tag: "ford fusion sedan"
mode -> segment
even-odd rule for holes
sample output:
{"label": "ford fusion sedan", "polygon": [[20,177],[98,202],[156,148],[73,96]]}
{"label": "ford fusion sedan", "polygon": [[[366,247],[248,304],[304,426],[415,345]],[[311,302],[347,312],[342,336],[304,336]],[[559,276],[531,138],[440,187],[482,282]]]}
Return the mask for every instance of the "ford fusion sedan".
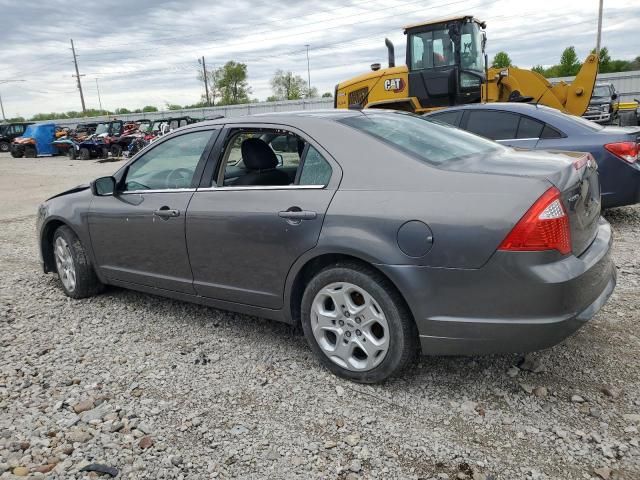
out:
{"label": "ford fusion sedan", "polygon": [[427,118],[438,120],[513,147],[541,150],[562,150],[588,152],[592,154],[598,165],[600,179],[603,208],[616,207],[640,203],[640,128],[632,127],[602,126],[579,117],[565,114],[557,110],[545,106],[522,103],[492,103],[470,105],[432,112]]}
{"label": "ford fusion sedan", "polygon": [[301,325],[308,343],[323,364],[336,374],[360,382],[377,382],[401,371],[418,353],[440,355],[530,351],[555,345],[581,327],[600,309],[615,287],[615,271],[610,256],[611,228],[600,216],[600,195],[596,165],[590,155],[516,151],[455,128],[430,122],[404,112],[374,111],[324,111],[267,115],[205,122],[181,128],[149,146],[112,175],[51,197],[38,208],[38,239],[44,272],[56,272],[65,293],[75,299],[97,294],[107,284]]}

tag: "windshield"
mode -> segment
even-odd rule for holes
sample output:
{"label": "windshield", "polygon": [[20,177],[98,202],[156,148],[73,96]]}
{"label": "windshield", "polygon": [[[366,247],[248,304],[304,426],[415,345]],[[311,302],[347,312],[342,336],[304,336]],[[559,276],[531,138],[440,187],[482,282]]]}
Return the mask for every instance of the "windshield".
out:
{"label": "windshield", "polygon": [[393,113],[371,113],[345,118],[341,122],[364,132],[380,140],[389,145],[428,163],[436,165],[467,156],[483,154],[505,148],[494,142],[447,125],[430,121],[416,115],[405,113],[395,112]]}
{"label": "windshield", "polygon": [[461,67],[465,69],[483,72],[484,70],[484,58],[482,50],[482,36],[479,25],[474,22],[469,22],[462,25],[461,34],[461,45],[460,49],[461,55]]}
{"label": "windshield", "polygon": [[96,135],[98,135],[109,132],[108,131],[108,124],[104,123],[101,123],[97,125],[95,132]]}
{"label": "windshield", "polygon": [[594,89],[593,96],[598,97],[604,97],[609,96],[612,94],[608,85],[599,85],[601,86],[596,86]]}

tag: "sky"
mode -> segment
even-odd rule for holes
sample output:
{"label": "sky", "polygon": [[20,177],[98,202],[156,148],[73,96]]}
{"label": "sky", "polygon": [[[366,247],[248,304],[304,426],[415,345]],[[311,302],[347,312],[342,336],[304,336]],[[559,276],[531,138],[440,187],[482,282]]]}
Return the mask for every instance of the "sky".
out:
{"label": "sky", "polygon": [[[262,101],[272,94],[270,80],[276,69],[289,70],[307,79],[306,44],[309,48],[311,83],[321,92],[332,92],[335,84],[369,70],[371,62],[386,63],[385,36],[395,42],[396,64],[403,64],[406,41],[402,29],[404,25],[459,14],[471,14],[487,22],[487,52],[490,58],[499,50],[507,51],[515,65],[526,68],[539,64],[548,66],[557,63],[564,47],[574,45],[580,58],[585,58],[596,43],[598,0],[371,0],[315,1],[235,0],[228,2],[200,0],[167,1],[163,0],[105,0],[70,5],[68,0],[28,1],[0,0],[0,46],[0,92],[7,117],[28,116],[41,112],[81,110],[69,40],[74,40],[87,108],[99,108],[98,87],[103,108],[111,110],[120,107],[132,109],[151,104],[161,109],[167,104],[192,104],[199,101],[205,89],[197,77],[198,57],[205,56],[208,69],[218,67],[230,59],[247,63],[251,97]],[[637,35],[640,0],[604,0],[602,43],[614,58],[631,60],[640,55],[640,41]]]}

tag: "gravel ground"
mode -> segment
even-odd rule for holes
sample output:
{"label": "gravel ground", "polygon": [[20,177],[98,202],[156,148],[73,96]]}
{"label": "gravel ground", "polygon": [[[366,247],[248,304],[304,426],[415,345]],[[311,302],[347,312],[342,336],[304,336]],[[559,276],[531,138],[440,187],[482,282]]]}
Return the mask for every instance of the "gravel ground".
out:
{"label": "gravel ground", "polygon": [[117,478],[167,479],[252,478],[354,479],[359,478],[470,479],[640,479],[640,325],[640,208],[622,208],[606,213],[616,234],[614,253],[620,280],[614,295],[593,321],[562,345],[522,359],[515,355],[464,358],[424,357],[401,377],[377,386],[356,385],[332,376],[315,362],[300,333],[283,324],[118,289],[88,300],[74,301],[64,296],[54,276],[40,272],[34,242],[35,207],[41,199],[75,184],[115,170],[115,165],[62,159],[16,160],[0,156],[0,327],[0,478],[98,478],[98,474],[79,470],[98,463],[119,470]]}

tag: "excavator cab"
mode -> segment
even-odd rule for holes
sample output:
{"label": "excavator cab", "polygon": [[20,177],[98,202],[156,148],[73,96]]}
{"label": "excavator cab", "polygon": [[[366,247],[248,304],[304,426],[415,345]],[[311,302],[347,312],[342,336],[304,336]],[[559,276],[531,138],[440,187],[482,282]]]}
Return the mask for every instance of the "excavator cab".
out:
{"label": "excavator cab", "polygon": [[415,98],[419,103],[421,108],[427,109],[479,102],[481,98],[481,86],[486,80],[486,58],[484,50],[486,40],[485,29],[487,25],[471,16],[459,17],[406,26],[403,32],[407,35],[406,62],[408,70],[408,78],[409,96]]}

